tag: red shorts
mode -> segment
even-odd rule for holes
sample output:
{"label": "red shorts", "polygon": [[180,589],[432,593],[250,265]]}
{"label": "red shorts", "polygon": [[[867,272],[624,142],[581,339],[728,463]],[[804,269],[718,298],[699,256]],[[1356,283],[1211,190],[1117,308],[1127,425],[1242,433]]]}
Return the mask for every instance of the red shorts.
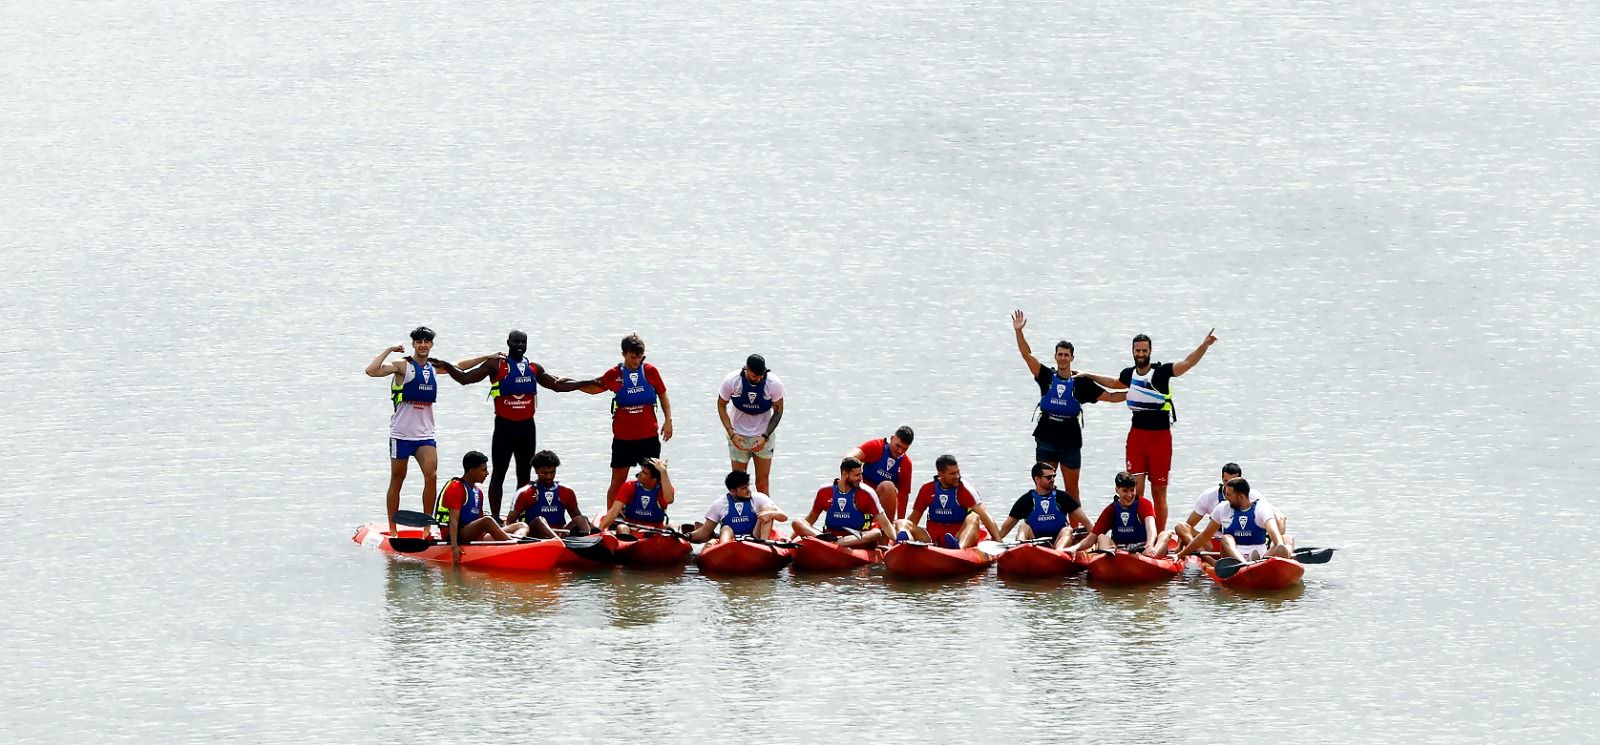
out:
{"label": "red shorts", "polygon": [[937,545],[942,545],[943,535],[956,535],[959,539],[959,535],[964,525],[959,523],[952,524],[944,523],[926,522],[927,530],[931,542]]}
{"label": "red shorts", "polygon": [[1130,429],[1126,444],[1126,468],[1131,473],[1145,473],[1148,481],[1154,485],[1166,486],[1168,482],[1172,449],[1171,430],[1158,430]]}

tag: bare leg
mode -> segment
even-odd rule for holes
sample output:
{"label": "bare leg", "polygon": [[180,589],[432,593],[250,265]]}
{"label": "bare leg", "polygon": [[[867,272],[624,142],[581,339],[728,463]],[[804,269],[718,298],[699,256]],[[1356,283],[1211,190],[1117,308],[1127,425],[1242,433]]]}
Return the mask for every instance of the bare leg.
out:
{"label": "bare leg", "polygon": [[793,533],[795,537],[814,537],[820,533],[803,518],[795,517],[791,522]]}
{"label": "bare leg", "polygon": [[758,517],[756,526],[753,533],[755,537],[765,540],[773,538],[773,520],[771,515],[762,515]]}
{"label": "bare leg", "polygon": [[755,482],[756,490],[764,494],[770,494],[770,474],[772,467],[772,458],[762,458],[753,456],[755,461]]}
{"label": "bare leg", "polygon": [[581,514],[573,517],[566,525],[569,535],[577,536],[580,535],[587,535],[596,532],[593,525],[587,517]]}
{"label": "bare leg", "polygon": [[980,519],[976,513],[970,513],[966,518],[958,537],[960,547],[964,549],[974,546],[977,542],[978,536],[981,529]]}
{"label": "bare leg", "polygon": [[1165,530],[1168,513],[1167,500],[1167,485],[1151,483],[1152,499],[1155,511],[1157,530]]}
{"label": "bare leg", "polygon": [[863,532],[859,537],[849,537],[841,538],[838,542],[839,547],[854,548],[865,548],[891,541],[891,537],[885,535],[881,529],[876,528]]}
{"label": "bare leg", "polygon": [[1018,540],[1023,542],[1033,540],[1034,536],[1032,529],[1026,522],[1019,523]]}
{"label": "bare leg", "polygon": [[527,534],[534,537],[544,539],[557,537],[557,535],[548,523],[546,519],[542,517],[533,517],[527,524],[528,529]]}
{"label": "bare leg", "polygon": [[886,515],[892,518],[899,519],[906,517],[905,505],[900,504],[897,485],[889,481],[879,482],[876,488],[877,495]]}
{"label": "bare leg", "polygon": [[1115,548],[1115,545],[1110,535],[1101,535],[1097,537],[1096,544],[1098,549],[1105,550],[1110,550]]}
{"label": "bare leg", "polygon": [[609,506],[614,501],[616,494],[619,490],[621,485],[626,481],[629,469],[625,467],[623,468],[613,468],[610,483],[607,490],[605,504]]}
{"label": "bare leg", "polygon": [[729,542],[735,540],[735,534],[732,528],[724,525],[719,528],[716,541],[721,542]]}
{"label": "bare leg", "polygon": [[1058,468],[1057,471],[1061,478],[1061,485],[1064,491],[1081,501],[1081,493],[1079,490],[1079,485],[1080,469],[1074,468]]}
{"label": "bare leg", "polygon": [[1233,537],[1229,535],[1223,535],[1220,540],[1220,547],[1222,556],[1245,562],[1245,557],[1242,556]]}
{"label": "bare leg", "polygon": [[511,537],[519,538],[529,535],[530,527],[527,523],[517,522],[502,526],[503,530]]}
{"label": "bare leg", "polygon": [[1163,557],[1169,554],[1171,531],[1163,531],[1157,537],[1156,544],[1153,551],[1150,555],[1157,557]]}
{"label": "bare leg", "polygon": [[1184,545],[1186,545],[1194,539],[1196,532],[1193,527],[1186,522],[1179,522],[1174,527],[1174,531]]}
{"label": "bare leg", "polygon": [[390,536],[397,534],[393,516],[400,506],[400,492],[407,474],[408,461],[403,459],[390,459],[391,470],[389,484],[386,496],[386,519],[388,523]]}
{"label": "bare leg", "polygon": [[423,446],[416,449],[415,455],[424,478],[423,495],[424,512],[431,515],[435,510],[437,494],[437,480],[436,476],[438,457],[436,448],[431,446]]}

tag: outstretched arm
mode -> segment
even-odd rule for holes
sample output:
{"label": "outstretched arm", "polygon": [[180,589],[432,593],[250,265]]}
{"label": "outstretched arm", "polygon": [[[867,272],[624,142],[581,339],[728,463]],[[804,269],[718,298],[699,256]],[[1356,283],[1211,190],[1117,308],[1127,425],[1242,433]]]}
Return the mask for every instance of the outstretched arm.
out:
{"label": "outstretched arm", "polygon": [[[1117,377],[1109,377],[1081,371],[1074,375],[1074,377],[1080,377],[1089,379],[1107,390],[1120,390],[1125,389],[1129,386],[1124,383]],[[1103,398],[1100,400],[1113,400]]]}
{"label": "outstretched arm", "polygon": [[1209,347],[1217,341],[1212,328],[1208,333],[1204,341],[1184,359],[1173,364],[1173,377],[1181,376],[1198,364],[1205,354]]}
{"label": "outstretched arm", "polygon": [[428,361],[436,367],[444,370],[452,379],[461,384],[465,385],[475,381],[468,379],[467,373],[455,365],[445,360],[429,357]]}
{"label": "outstretched arm", "polygon": [[490,376],[499,359],[503,358],[503,353],[496,353],[472,358],[456,363],[456,367],[464,371],[461,377],[451,376],[463,385],[479,382]]}
{"label": "outstretched arm", "polygon": [[1036,357],[1032,354],[1031,349],[1025,338],[1023,331],[1026,324],[1024,312],[1019,309],[1012,314],[1012,319],[1017,347],[1027,366],[1031,375],[1038,377],[1041,366]]}
{"label": "outstretched arm", "polygon": [[579,381],[564,377],[556,377],[551,375],[541,367],[536,377],[539,385],[556,392],[566,392],[584,390],[591,386],[599,388],[599,379],[592,379]]}

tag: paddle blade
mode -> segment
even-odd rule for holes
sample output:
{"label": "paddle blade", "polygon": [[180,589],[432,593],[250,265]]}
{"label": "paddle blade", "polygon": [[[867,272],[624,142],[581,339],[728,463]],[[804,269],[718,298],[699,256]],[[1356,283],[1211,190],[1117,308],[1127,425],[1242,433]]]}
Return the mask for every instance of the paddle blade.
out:
{"label": "paddle blade", "polygon": [[1303,564],[1323,564],[1329,562],[1335,549],[1331,548],[1312,548],[1308,547],[1296,549],[1294,553],[1294,559]]}
{"label": "paddle blade", "polygon": [[1230,557],[1225,557],[1218,560],[1213,566],[1213,570],[1219,578],[1230,578],[1240,570],[1246,563]]}
{"label": "paddle blade", "polygon": [[402,525],[410,527],[426,527],[438,524],[432,517],[420,512],[405,510],[397,510],[393,516],[394,522],[398,525]]}
{"label": "paddle blade", "polygon": [[987,556],[992,557],[998,557],[1006,551],[1007,547],[999,542],[991,540],[984,540],[976,544],[976,549]]}
{"label": "paddle blade", "polygon": [[578,538],[568,538],[563,540],[564,545],[574,554],[584,559],[597,562],[610,562],[615,558],[612,549],[605,544],[602,536],[595,535]]}
{"label": "paddle blade", "polygon": [[401,553],[420,553],[430,548],[433,544],[430,540],[422,538],[408,537],[391,537],[389,540],[389,545],[392,550]]}

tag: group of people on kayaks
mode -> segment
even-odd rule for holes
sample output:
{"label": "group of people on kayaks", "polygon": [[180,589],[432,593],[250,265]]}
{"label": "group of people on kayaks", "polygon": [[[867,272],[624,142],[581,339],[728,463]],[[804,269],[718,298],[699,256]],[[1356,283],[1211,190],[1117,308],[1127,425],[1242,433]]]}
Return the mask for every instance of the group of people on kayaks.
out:
{"label": "group of people on kayaks", "polygon": [[[1031,488],[1016,499],[998,526],[975,488],[962,479],[959,462],[948,453],[935,459],[935,476],[912,493],[911,427],[861,443],[841,459],[838,478],[818,489],[804,517],[787,513],[767,493],[777,430],[783,416],[785,388],[757,353],[724,380],[715,406],[728,440],[730,470],[724,480],[726,494],[715,499],[699,521],[672,527],[666,513],[678,500],[661,448],[672,436],[672,408],[661,372],[645,360],[645,344],[636,333],[621,339],[622,362],[587,380],[557,377],[527,358],[527,334],[517,330],[507,336],[507,350],[450,363],[431,356],[435,334],[424,326],[412,331],[412,355],[390,361],[400,344],[382,351],[365,369],[369,376],[391,378],[390,481],[386,499],[389,535],[398,535],[394,519],[411,459],[423,471],[423,508],[458,561],[462,546],[473,542],[584,536],[601,532],[622,535],[669,531],[697,544],[779,539],[775,525],[788,522],[793,539],[815,538],[845,548],[881,549],[897,544],[932,545],[954,550],[992,547],[1017,531],[1017,545],[1045,546],[1057,552],[1129,552],[1165,560],[1226,557],[1236,564],[1268,558],[1296,558],[1284,515],[1254,493],[1237,463],[1224,464],[1218,484],[1201,495],[1187,519],[1168,530],[1166,496],[1171,460],[1171,423],[1177,421],[1170,382],[1194,368],[1217,339],[1212,333],[1179,363],[1152,363],[1149,337],[1133,337],[1133,364],[1114,377],[1072,370],[1075,349],[1067,340],[1056,343],[1053,368],[1035,358],[1023,334],[1027,319],[1019,309],[1011,317],[1019,352],[1040,390]],[[574,491],[558,481],[559,456],[538,446],[534,417],[539,386],[552,391],[612,392],[612,476],[602,512],[588,518],[579,507]],[[472,450],[463,457],[462,472],[436,492],[437,448],[433,415],[440,371],[464,386],[488,379],[496,413],[490,455]],[[1123,470],[1115,476],[1115,497],[1091,523],[1079,498],[1083,404],[1122,401],[1133,411]],[[502,514],[504,483],[515,460],[516,480],[510,510]]]}

